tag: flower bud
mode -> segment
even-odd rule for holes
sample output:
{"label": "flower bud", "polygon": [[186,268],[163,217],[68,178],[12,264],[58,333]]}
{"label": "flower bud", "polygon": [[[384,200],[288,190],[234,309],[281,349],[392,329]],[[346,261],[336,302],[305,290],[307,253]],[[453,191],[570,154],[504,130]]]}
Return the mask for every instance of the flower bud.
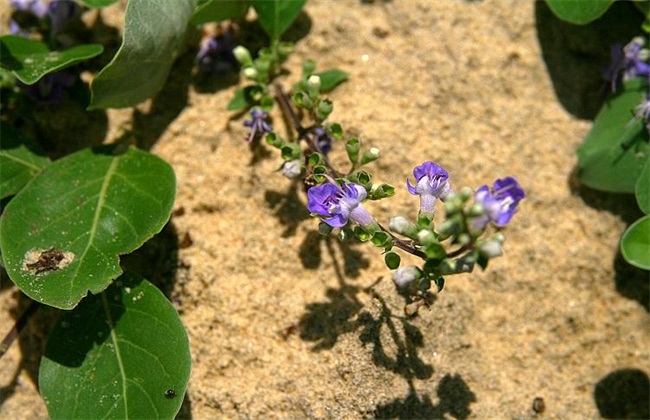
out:
{"label": "flower bud", "polygon": [[321,79],[318,75],[313,75],[309,77],[307,81],[307,85],[308,91],[311,96],[316,96],[320,91],[321,83]]}
{"label": "flower bud", "polygon": [[257,70],[253,67],[247,67],[243,69],[242,72],[244,76],[245,77],[250,80],[254,80],[257,78],[258,74]]}
{"label": "flower bud", "polygon": [[399,233],[397,234],[407,235],[409,231],[413,229],[415,225],[402,216],[398,216],[390,219],[389,222],[389,229],[394,232]]}
{"label": "flower bud", "polygon": [[422,230],[421,230],[417,233],[417,237],[420,244],[425,245],[433,243],[436,239],[432,231],[424,229]]}
{"label": "flower bud", "polygon": [[479,251],[481,255],[487,258],[493,258],[502,255],[502,251],[501,242],[495,239],[489,239],[479,245]]}
{"label": "flower bud", "polygon": [[233,49],[233,53],[238,62],[244,66],[251,66],[252,64],[252,58],[250,52],[244,47],[240,45]]}
{"label": "flower bud", "polygon": [[283,175],[288,178],[291,179],[298,177],[302,171],[302,165],[300,160],[296,159],[297,160],[286,161],[282,168]]}
{"label": "flower bud", "polygon": [[393,277],[394,282],[398,288],[406,288],[408,285],[422,277],[422,272],[418,267],[414,266],[408,266],[399,268],[394,272]]}
{"label": "flower bud", "polygon": [[459,198],[464,202],[468,201],[473,195],[473,192],[471,188],[467,187],[463,187],[457,193]]}

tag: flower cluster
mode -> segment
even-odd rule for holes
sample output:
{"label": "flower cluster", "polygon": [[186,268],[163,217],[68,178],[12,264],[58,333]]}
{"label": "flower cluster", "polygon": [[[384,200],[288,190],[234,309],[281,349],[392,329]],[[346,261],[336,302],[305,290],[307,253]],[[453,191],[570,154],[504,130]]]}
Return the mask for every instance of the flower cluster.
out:
{"label": "flower cluster", "polygon": [[272,130],[271,125],[267,122],[268,118],[268,112],[256,109],[255,109],[250,112],[251,116],[251,120],[246,120],[243,122],[244,126],[251,129],[250,133],[247,138],[247,142],[251,143],[254,141],[259,140],[263,135],[271,132]]}
{"label": "flower cluster", "polygon": [[[434,284],[441,290],[446,275],[472,271],[476,263],[485,268],[489,259],[500,256],[504,236],[499,232],[488,235],[488,226],[492,225],[497,229],[505,227],[512,220],[525,193],[514,177],[498,178],[491,187],[483,185],[474,192],[467,188],[463,188],[457,192],[451,190],[448,172],[436,163],[429,161],[416,167],[413,172],[416,181],[414,186],[408,179],[406,185],[408,192],[421,198],[417,222],[413,222],[402,216],[391,218],[389,225],[391,232],[386,231],[366,209],[362,203],[368,196],[369,192],[364,186],[343,180],[339,183],[329,177],[325,183],[309,188],[307,207],[312,214],[319,217],[329,227],[350,230],[350,225],[361,227],[364,236],[358,238],[372,241],[376,245],[385,249],[386,263],[394,271],[393,280],[398,288],[418,296],[425,292]],[[400,257],[392,251],[394,246],[423,259],[426,263],[421,267],[413,266],[399,267]],[[435,230],[432,220],[438,201],[444,202],[446,219]]]}

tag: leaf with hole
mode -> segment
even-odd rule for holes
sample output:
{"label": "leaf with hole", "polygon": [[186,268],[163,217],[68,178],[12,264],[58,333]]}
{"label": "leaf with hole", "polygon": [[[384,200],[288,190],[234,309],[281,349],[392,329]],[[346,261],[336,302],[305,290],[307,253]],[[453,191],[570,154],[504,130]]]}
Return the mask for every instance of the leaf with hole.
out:
{"label": "leaf with hole", "polygon": [[0,36],[0,60],[2,67],[10,71],[22,82],[28,85],[34,84],[46,74],[58,71],[101,54],[103,46],[99,44],[89,44],[76,46],[62,51],[50,51],[45,43],[13,35]]}
{"label": "leaf with hole", "polygon": [[7,272],[12,280],[26,295],[42,303],[62,309],[72,309],[88,292],[101,293],[121,272],[118,255],[132,252],[161,229],[169,218],[175,196],[175,177],[171,166],[159,158],[146,152],[131,148],[119,154],[116,146],[105,146],[76,152],[50,164],[9,202],[0,221],[0,247]]}
{"label": "leaf with hole", "polygon": [[120,108],[133,106],[153,96],[163,87],[177,53],[184,41],[188,24],[196,5],[196,0],[159,0],[155,1],[129,1],[125,10],[123,42],[113,60],[94,78],[91,85],[92,97],[89,109]]}
{"label": "leaf with hole", "polygon": [[51,418],[174,418],[181,406],[189,378],[191,364],[188,338],[178,314],[172,305],[158,289],[146,280],[133,273],[125,273],[102,294],[88,298],[72,311],[63,313],[49,336],[39,371],[39,387]]}
{"label": "leaf with hole", "polygon": [[0,121],[0,131],[2,134],[2,141],[0,141],[0,199],[3,199],[20,191],[29,181],[43,170],[51,161],[46,157],[44,151],[39,147],[37,143],[23,135],[18,129],[4,122]]}

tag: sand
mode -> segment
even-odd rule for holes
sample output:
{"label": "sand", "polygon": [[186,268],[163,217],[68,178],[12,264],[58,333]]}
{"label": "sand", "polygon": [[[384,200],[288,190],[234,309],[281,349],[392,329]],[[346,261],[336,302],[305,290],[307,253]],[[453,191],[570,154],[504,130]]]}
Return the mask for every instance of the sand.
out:
{"label": "sand", "polygon": [[[311,0],[289,36],[297,40],[296,52],[285,66],[290,72],[280,80],[288,87],[298,79],[301,60],[313,57],[321,70],[334,67],[350,72],[350,80],[329,94],[335,108],[330,120],[341,123],[346,133],[382,150],[382,158],[370,166],[376,180],[396,185],[396,197],[366,206],[384,224],[394,215],[415,216],[418,199],[408,194],[404,183],[414,166],[431,159],[449,170],[454,187],[479,186],[508,175],[517,177],[528,195],[505,233],[504,257],[493,260],[486,271],[450,277],[433,304],[414,318],[404,317],[404,304],[377,249],[368,244],[344,243],[318,235],[318,222],[309,217],[302,188],[275,171],[280,162],[275,151],[252,153],[244,140],[246,129],[224,109],[238,84],[190,75],[194,50],[181,56],[158,99],[131,110],[108,110],[103,142],[126,134],[170,163],[177,173],[178,189],[174,215],[165,230],[128,261],[164,289],[179,312],[190,338],[193,367],[181,418],[532,418],[534,398],[544,399],[542,418],[647,417],[649,357],[648,274],[625,265],[618,253],[618,240],[635,215],[634,198],[590,191],[577,182],[575,152],[592,123],[562,105],[570,94],[551,78],[548,65],[555,50],[543,50],[540,42],[571,31],[553,19],[543,3],[517,1],[405,0],[362,2],[355,0]],[[0,418],[44,418],[47,414],[34,380],[53,311],[40,310],[0,363]],[[5,277],[0,290],[0,334],[5,332],[28,303]],[[336,166],[347,167],[342,143],[335,146],[331,156]],[[607,44],[592,56],[594,63],[607,64]],[[405,255],[405,264],[417,261]]]}

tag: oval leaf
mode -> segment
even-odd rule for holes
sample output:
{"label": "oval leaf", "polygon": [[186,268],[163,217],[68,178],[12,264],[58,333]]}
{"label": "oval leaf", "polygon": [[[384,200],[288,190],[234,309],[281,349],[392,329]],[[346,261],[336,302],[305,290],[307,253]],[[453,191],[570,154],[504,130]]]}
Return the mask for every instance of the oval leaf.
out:
{"label": "oval leaf", "polygon": [[243,17],[246,13],[250,5],[250,0],[208,0],[199,4],[192,17],[190,23],[196,25],[212,22],[217,22],[229,19],[233,19]]}
{"label": "oval leaf", "polygon": [[586,185],[595,189],[611,192],[633,193],[638,177],[650,151],[648,144],[648,133],[641,121],[630,123],[632,116],[631,111],[641,103],[645,97],[646,86],[641,78],[636,78],[624,83],[623,91],[605,102],[595,120],[592,128],[578,150],[578,157],[580,168],[579,179]]}
{"label": "oval leaf", "polygon": [[258,16],[259,22],[272,41],[280,40],[280,36],[284,33],[299,14],[307,0],[253,0],[252,4]]}
{"label": "oval leaf", "polygon": [[635,193],[636,199],[640,209],[646,214],[650,214],[650,156],[648,156],[641,172],[637,181],[635,189]]}
{"label": "oval leaf", "polygon": [[44,43],[12,35],[0,36],[0,53],[3,67],[10,70],[21,82],[30,85],[35,83],[46,74],[54,72],[94,57],[102,53],[103,47],[99,44],[89,44],[76,46],[64,51],[50,51]]}
{"label": "oval leaf", "polygon": [[561,19],[574,24],[586,24],[600,17],[610,6],[614,0],[547,0],[550,9]]}
{"label": "oval leaf", "polygon": [[161,229],[169,218],[175,194],[175,177],[172,169],[166,162],[151,154],[132,148],[121,154],[115,154],[116,145],[92,149],[86,149],[54,162],[14,197],[7,206],[0,222],[0,245],[7,272],[16,285],[31,298],[45,304],[63,309],[72,309],[89,291],[96,294],[104,290],[122,271],[119,264],[119,255],[135,250]]}
{"label": "oval leaf", "polygon": [[182,403],[190,373],[190,355],[188,338],[177,312],[161,292],[149,282],[132,273],[126,273],[101,295],[90,297],[72,311],[63,314],[50,334],[39,370],[39,388],[52,418],[174,418]]}
{"label": "oval leaf", "polygon": [[2,134],[2,141],[0,141],[0,199],[4,198],[17,193],[35,176],[41,172],[50,162],[41,149],[35,142],[23,136],[19,130],[4,122],[0,121],[0,131]]}
{"label": "oval leaf", "polygon": [[183,42],[187,26],[196,4],[196,0],[159,0],[155,1],[129,1],[125,12],[124,35],[122,45],[114,58],[95,78],[91,84],[92,98],[89,109],[110,108],[122,108],[135,105],[151,97],[161,89],[165,82],[176,54]]}
{"label": "oval leaf", "polygon": [[645,270],[650,270],[650,215],[646,215],[632,224],[625,232],[621,240],[621,252],[626,261],[632,265]]}

